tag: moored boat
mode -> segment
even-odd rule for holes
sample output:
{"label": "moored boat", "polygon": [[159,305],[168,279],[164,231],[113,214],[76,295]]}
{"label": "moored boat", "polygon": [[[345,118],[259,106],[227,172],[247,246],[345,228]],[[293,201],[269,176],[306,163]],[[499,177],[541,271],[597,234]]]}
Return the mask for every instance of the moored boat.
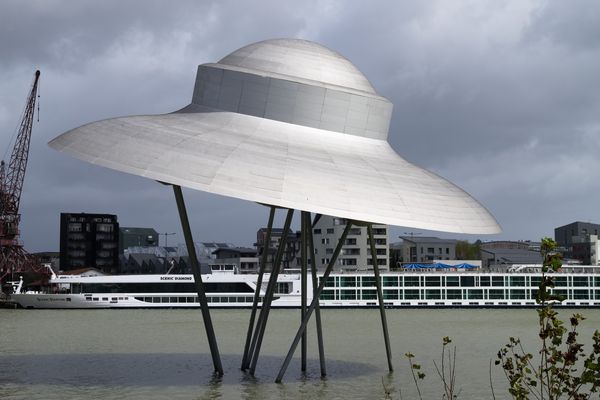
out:
{"label": "moored boat", "polygon": [[[381,279],[385,307],[536,307],[535,298],[541,278],[538,266],[524,266],[503,272],[485,271],[410,271],[382,273]],[[100,276],[58,275],[52,277],[44,290],[28,291],[23,288],[22,280],[13,284],[14,290],[9,300],[24,308],[187,308],[200,307],[192,275],[118,275]],[[375,279],[371,272],[330,274],[320,297],[320,306],[325,307],[375,307],[378,303]],[[258,274],[238,274],[232,271],[202,275],[209,306],[220,308],[238,308],[251,307],[257,284]],[[551,289],[553,293],[561,295],[566,299],[559,305],[570,307],[600,307],[600,267],[586,266],[568,267],[555,275],[555,287]],[[300,275],[296,273],[283,273],[279,276],[272,307],[300,307]],[[265,274],[260,292],[261,300],[265,293],[269,274]],[[309,278],[307,293],[310,302],[313,289]]]}

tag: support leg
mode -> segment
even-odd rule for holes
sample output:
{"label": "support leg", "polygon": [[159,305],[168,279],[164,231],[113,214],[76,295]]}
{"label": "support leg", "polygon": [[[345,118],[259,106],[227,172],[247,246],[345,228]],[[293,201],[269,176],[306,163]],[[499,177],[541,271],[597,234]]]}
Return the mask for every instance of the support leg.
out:
{"label": "support leg", "polygon": [[336,247],[324,274],[321,282],[307,311],[304,319],[298,330],[287,355],[276,379],[276,383],[280,383],[291,360],[303,333],[306,329],[309,319],[316,307],[316,305],[325,285],[327,279],[333,268],[352,225],[354,221],[348,220],[346,227]]}
{"label": "support leg", "polygon": [[288,233],[293,215],[293,210],[289,208],[284,225],[282,237],[280,240],[276,258],[270,277],[266,295],[263,301],[255,335],[253,339],[253,344],[251,344],[251,355],[250,373],[254,375],[256,367],[269,314],[273,297],[277,283],[277,279],[279,272],[287,240],[287,233]]}
{"label": "support leg", "polygon": [[[307,304],[307,232],[305,212],[301,212],[301,319],[299,320],[303,321],[305,316]],[[306,373],[307,355],[307,336],[306,331],[302,334],[301,343],[301,371]]]}
{"label": "support leg", "polygon": [[308,240],[311,263],[311,269],[313,293],[313,298],[317,298],[315,313],[317,334],[319,357],[320,363],[321,377],[326,377],[326,370],[324,350],[321,319],[319,299],[315,294],[318,286],[317,273],[313,238],[312,225],[310,218],[310,214],[304,212],[302,213],[305,217],[305,223],[307,231]]}
{"label": "support leg", "polygon": [[219,375],[224,375],[219,352],[210,314],[204,286],[202,280],[201,273],[196,254],[186,209],[181,188],[181,187],[173,184],[173,189],[175,196],[189,258],[193,274],[204,323],[209,345],[215,371]]}
{"label": "support leg", "polygon": [[269,251],[269,246],[271,238],[272,228],[275,212],[275,207],[271,206],[265,239],[265,244],[263,253],[261,259],[256,286],[256,290],[253,302],[251,314],[246,339],[242,361],[241,369],[244,370],[248,369],[250,362],[249,356],[250,352],[250,345],[252,337],[254,333],[256,316],[264,272]]}
{"label": "support leg", "polygon": [[372,232],[372,224],[368,223],[367,226],[368,239],[370,243],[370,249],[376,284],[380,312],[382,323],[384,339],[389,371],[393,372],[392,358],[389,338],[387,322],[385,311],[381,280],[378,264],[374,236]]}

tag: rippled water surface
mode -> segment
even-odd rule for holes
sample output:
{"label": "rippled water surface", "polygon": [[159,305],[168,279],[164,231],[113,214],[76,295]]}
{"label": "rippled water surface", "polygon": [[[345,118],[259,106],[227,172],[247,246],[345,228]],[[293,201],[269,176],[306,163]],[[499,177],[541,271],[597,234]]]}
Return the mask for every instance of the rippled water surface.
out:
{"label": "rippled water surface", "polygon": [[[535,351],[536,315],[534,310],[441,310],[437,309],[387,310],[395,371],[388,374],[378,309],[322,310],[328,377],[321,380],[314,325],[309,327],[308,373],[301,375],[298,357],[292,361],[282,384],[273,383],[299,323],[299,310],[272,310],[255,378],[245,374],[239,368],[250,310],[211,310],[225,372],[224,378],[213,378],[211,359],[199,310],[18,310],[0,309],[0,399],[287,399],[384,399],[384,386],[392,390],[392,398],[412,399],[416,392],[404,353],[411,351],[429,376],[420,384],[425,398],[441,398],[441,386],[431,362],[440,358],[442,336],[450,336],[457,348],[457,386],[461,388],[459,399],[491,398],[489,362],[509,336],[521,336],[528,350]],[[600,310],[583,310],[587,318],[582,328],[582,337],[589,338],[593,330],[600,327]],[[506,384],[501,370],[492,366],[492,378],[497,399],[505,398]]]}

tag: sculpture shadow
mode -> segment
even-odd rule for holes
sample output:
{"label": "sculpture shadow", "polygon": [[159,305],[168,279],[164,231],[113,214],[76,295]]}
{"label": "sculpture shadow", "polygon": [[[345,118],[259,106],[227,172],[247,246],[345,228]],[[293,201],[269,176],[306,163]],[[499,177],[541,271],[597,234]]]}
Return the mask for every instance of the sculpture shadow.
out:
{"label": "sculpture shadow", "polygon": [[[105,386],[109,387],[120,386],[189,386],[219,384],[256,384],[273,382],[283,361],[282,357],[261,356],[254,376],[240,370],[240,355],[222,354],[222,361],[225,373],[223,377],[218,377],[213,374],[212,360],[210,354],[190,353],[155,353],[119,354],[69,354],[0,356],[0,386],[5,384],[26,385],[40,385]],[[344,379],[373,374],[377,369],[372,365],[364,363],[335,360],[327,360],[328,377],[332,379]],[[298,360],[293,360],[286,374],[285,382],[313,380],[320,378],[319,359],[309,359],[306,375],[301,373]]]}

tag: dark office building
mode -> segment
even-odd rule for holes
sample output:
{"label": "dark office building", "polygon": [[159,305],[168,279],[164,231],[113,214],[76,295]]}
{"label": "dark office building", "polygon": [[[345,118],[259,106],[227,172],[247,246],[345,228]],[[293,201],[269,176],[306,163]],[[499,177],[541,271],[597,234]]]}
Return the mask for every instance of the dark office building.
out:
{"label": "dark office building", "polygon": [[96,268],[106,273],[118,274],[119,264],[118,246],[119,242],[119,227],[116,215],[105,214],[67,213],[61,213],[60,244],[60,264],[61,270],[65,271],[82,268]]}
{"label": "dark office building", "polygon": [[573,246],[573,236],[600,235],[600,224],[591,223],[587,222],[574,222],[554,229],[555,236],[555,240],[559,246],[565,247],[569,248]]}
{"label": "dark office building", "polygon": [[125,250],[131,247],[151,247],[158,246],[159,238],[158,234],[155,229],[151,228],[127,227],[123,227],[119,229],[119,253],[123,254]]}

